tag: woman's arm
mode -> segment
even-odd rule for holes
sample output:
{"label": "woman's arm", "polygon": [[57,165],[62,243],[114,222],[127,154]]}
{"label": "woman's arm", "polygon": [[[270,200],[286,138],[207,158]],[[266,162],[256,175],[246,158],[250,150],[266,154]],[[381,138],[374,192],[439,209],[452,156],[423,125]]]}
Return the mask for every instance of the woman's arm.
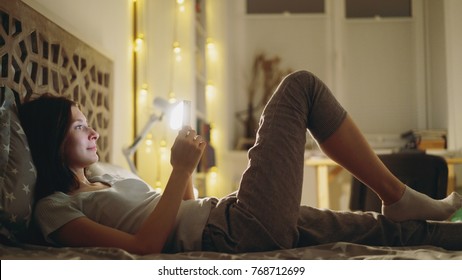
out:
{"label": "woman's arm", "polygon": [[187,185],[183,198],[183,200],[188,200],[195,199],[194,190],[192,180],[192,176],[191,176],[188,181]]}
{"label": "woman's arm", "polygon": [[173,170],[168,183],[162,196],[157,205],[151,214],[143,224],[138,232],[134,234],[129,234],[110,227],[105,226],[94,221],[86,217],[77,218],[67,223],[53,233],[52,232],[51,238],[60,244],[67,246],[78,247],[112,247],[124,249],[129,252],[142,255],[152,253],[160,253],[164,246],[168,236],[173,228],[181,201],[183,197],[181,194],[185,191],[188,179],[188,175],[179,173]]}
{"label": "woman's arm", "polygon": [[205,144],[199,136],[197,139],[195,131],[183,129],[179,133],[171,150],[171,162],[173,169],[163,194],[156,207],[140,228],[138,232],[132,235],[97,223],[85,217],[75,219],[64,225],[53,233],[51,237],[58,242],[67,246],[92,246],[115,247],[123,249],[129,252],[138,254],[159,253],[161,252],[169,235],[173,229],[181,202],[191,181],[191,177],[205,148]]}

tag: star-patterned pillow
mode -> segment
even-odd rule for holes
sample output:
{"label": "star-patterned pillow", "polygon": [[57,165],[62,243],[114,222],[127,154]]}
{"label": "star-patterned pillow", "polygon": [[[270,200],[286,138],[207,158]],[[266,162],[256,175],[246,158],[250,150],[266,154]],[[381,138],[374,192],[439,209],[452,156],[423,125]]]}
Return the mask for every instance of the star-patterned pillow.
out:
{"label": "star-patterned pillow", "polygon": [[33,195],[36,178],[36,171],[29,148],[28,142],[20,123],[17,113],[17,109],[16,102],[17,98],[11,89],[3,86],[0,90],[0,237],[4,240],[16,242],[25,237],[31,217],[33,200]]}

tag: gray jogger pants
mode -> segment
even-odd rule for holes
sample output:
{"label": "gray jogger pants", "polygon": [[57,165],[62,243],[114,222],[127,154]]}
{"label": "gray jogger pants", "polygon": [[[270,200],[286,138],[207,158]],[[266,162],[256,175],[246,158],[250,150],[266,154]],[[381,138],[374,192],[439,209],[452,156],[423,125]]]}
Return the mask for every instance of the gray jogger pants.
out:
{"label": "gray jogger pants", "polygon": [[394,223],[378,213],[342,212],[318,209],[306,206],[300,206],[302,189],[306,132],[307,128],[318,142],[324,141],[341,125],[347,113],[337,101],[324,83],[314,75],[306,71],[299,71],[289,75],[282,81],[263,111],[260,122],[255,145],[248,152],[249,162],[248,167],[242,176],[238,191],[220,200],[212,211],[203,236],[203,250],[237,253],[241,252],[264,251],[315,245],[340,241],[371,245],[396,246],[424,245],[434,245],[449,249],[462,249],[462,224],[436,223],[421,221]]}

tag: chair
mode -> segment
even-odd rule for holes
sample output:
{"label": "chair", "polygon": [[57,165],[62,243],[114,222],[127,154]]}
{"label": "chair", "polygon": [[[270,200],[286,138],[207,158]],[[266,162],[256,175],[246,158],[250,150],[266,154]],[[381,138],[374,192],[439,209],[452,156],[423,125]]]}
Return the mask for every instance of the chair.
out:
{"label": "chair", "polygon": [[[447,193],[448,171],[447,164],[444,158],[438,156],[415,152],[405,152],[392,154],[379,155],[379,157],[395,176],[408,186],[435,199],[441,199],[446,197]],[[382,203],[376,194],[357,179],[353,177],[351,186],[350,207],[351,210],[370,211],[381,212]]]}

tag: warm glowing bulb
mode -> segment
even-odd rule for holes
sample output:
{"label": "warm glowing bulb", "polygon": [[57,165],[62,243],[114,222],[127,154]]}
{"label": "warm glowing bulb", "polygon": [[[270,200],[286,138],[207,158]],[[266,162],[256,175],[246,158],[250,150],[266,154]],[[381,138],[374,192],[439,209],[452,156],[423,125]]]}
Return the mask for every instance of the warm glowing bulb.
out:
{"label": "warm glowing bulb", "polygon": [[212,61],[216,61],[218,57],[216,46],[216,45],[211,38],[207,38],[206,43],[206,45],[207,53],[209,57]]}
{"label": "warm glowing bulb", "polygon": [[211,38],[207,38],[206,43],[207,49],[209,50],[211,50],[215,49],[215,45],[212,39]]}
{"label": "warm glowing bulb", "polygon": [[174,94],[174,92],[170,92],[168,96],[168,102],[172,104],[176,102],[175,92]]}
{"label": "warm glowing bulb", "polygon": [[208,84],[207,82],[206,89],[206,94],[208,99],[212,99],[214,97],[215,93],[215,87],[210,81]]}
{"label": "warm glowing bulb", "polygon": [[135,45],[134,50],[135,52],[139,52],[141,51],[143,46],[144,38],[143,34],[140,34],[135,40]]}
{"label": "warm glowing bulb", "polygon": [[211,177],[211,178],[215,178],[216,179],[218,175],[218,168],[215,166],[214,166],[209,169],[209,173]]}
{"label": "warm glowing bulb", "polygon": [[152,152],[152,148],[153,144],[152,134],[148,134],[146,139],[145,142],[146,147],[145,149],[146,153],[150,154]]}
{"label": "warm glowing bulb", "polygon": [[140,90],[140,101],[144,103],[147,99],[148,93],[148,88],[147,84],[143,84],[143,85]]}
{"label": "warm glowing bulb", "polygon": [[212,189],[216,187],[218,179],[218,170],[216,166],[210,168],[207,174],[207,186],[210,186]]}
{"label": "warm glowing bulb", "polygon": [[173,51],[175,58],[176,61],[181,61],[182,59],[181,52],[181,48],[179,42],[174,42],[173,45]]}
{"label": "warm glowing bulb", "polygon": [[181,53],[181,48],[179,42],[174,42],[173,45],[173,51],[175,55],[177,55]]}
{"label": "warm glowing bulb", "polygon": [[211,123],[210,136],[211,139],[210,140],[211,143],[217,143],[221,142],[219,140],[219,132],[215,127],[214,123]]}
{"label": "warm glowing bulb", "polygon": [[147,135],[146,144],[148,146],[152,146],[153,142],[152,138],[152,134],[151,133]]}
{"label": "warm glowing bulb", "polygon": [[168,157],[167,144],[165,140],[161,140],[160,143],[160,157],[161,161],[165,161],[164,162],[168,160]]}
{"label": "warm glowing bulb", "polygon": [[180,6],[178,7],[180,12],[184,12],[185,11],[185,7],[184,2],[186,1],[182,0],[177,0],[177,4]]}

